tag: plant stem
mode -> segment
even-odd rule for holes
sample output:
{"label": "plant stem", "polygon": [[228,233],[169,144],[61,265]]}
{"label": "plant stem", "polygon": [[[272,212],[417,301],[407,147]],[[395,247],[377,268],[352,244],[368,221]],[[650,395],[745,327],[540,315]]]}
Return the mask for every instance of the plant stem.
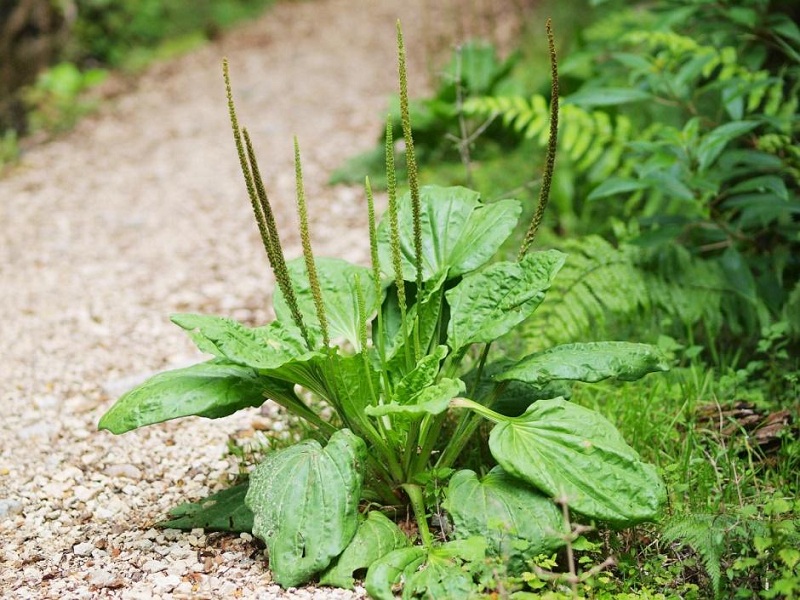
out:
{"label": "plant stem", "polygon": [[420,449],[415,460],[412,468],[414,473],[418,473],[424,470],[432,454],[442,428],[447,417],[447,412],[434,416],[426,415],[427,419],[422,425],[420,439]]}
{"label": "plant stem", "polygon": [[419,531],[423,544],[426,549],[430,549],[433,544],[433,538],[427,522],[427,517],[422,490],[419,486],[413,484],[407,483],[401,486],[406,493],[408,497],[417,522]]}
{"label": "plant stem", "polygon": [[420,421],[418,419],[413,421],[410,425],[406,435],[406,446],[404,451],[403,460],[404,479],[409,480],[415,473],[413,467],[419,446]]}
{"label": "plant stem", "polygon": [[436,468],[445,468],[450,467],[459,455],[473,433],[480,423],[479,416],[472,412],[466,412],[461,415],[455,432],[444,448],[436,463]]}
{"label": "plant stem", "polygon": [[512,421],[516,418],[506,416],[498,413],[478,403],[466,398],[453,398],[450,402],[450,408],[467,408],[487,419],[495,423]]}

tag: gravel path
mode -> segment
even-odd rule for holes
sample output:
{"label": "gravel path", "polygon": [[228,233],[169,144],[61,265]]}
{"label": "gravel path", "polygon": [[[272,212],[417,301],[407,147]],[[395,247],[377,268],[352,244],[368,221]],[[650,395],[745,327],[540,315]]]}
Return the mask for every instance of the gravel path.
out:
{"label": "gravel path", "polygon": [[[395,81],[394,21],[400,16],[406,30],[413,94],[424,93],[427,72],[423,39],[452,40],[459,32],[464,2],[321,0],[278,4],[262,18],[187,56],[153,67],[135,85],[65,137],[27,152],[20,166],[0,182],[0,550],[0,598],[237,598],[364,597],[364,593],[310,588],[283,591],[272,583],[260,545],[249,537],[153,529],[171,507],[225,487],[238,467],[225,451],[230,435],[245,440],[258,429],[275,426],[271,416],[254,409],[217,421],[185,419],[118,436],[96,431],[97,420],[119,394],[152,373],[198,361],[200,356],[167,316],[177,311],[222,314],[257,323],[265,322],[272,283],[244,193],[228,125],[220,67],[221,56],[229,57],[240,119],[251,131],[290,256],[300,255],[299,240],[294,233],[292,134],[298,136],[302,149],[316,252],[361,262],[366,256],[364,196],[358,188],[324,186],[329,173],[345,157],[372,146]],[[475,1],[472,10],[493,4]]]}

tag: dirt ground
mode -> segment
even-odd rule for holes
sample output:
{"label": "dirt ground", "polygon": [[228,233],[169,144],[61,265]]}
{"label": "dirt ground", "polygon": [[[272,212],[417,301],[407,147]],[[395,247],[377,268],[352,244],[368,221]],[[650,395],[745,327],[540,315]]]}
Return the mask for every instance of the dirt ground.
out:
{"label": "dirt ground", "polygon": [[260,427],[280,427],[280,421],[255,409],[216,421],[185,419],[118,436],[96,431],[97,420],[119,394],[152,373],[198,361],[201,357],[167,316],[178,311],[219,314],[261,324],[268,319],[272,281],[252,219],[230,132],[221,75],[221,57],[229,58],[240,120],[251,132],[289,257],[301,254],[295,229],[292,136],[297,135],[302,149],[313,240],[317,254],[363,262],[367,256],[365,199],[360,188],[326,186],[329,173],[347,157],[374,145],[396,80],[394,21],[401,18],[409,51],[410,85],[413,96],[425,93],[436,56],[467,34],[484,33],[506,39],[514,26],[517,2],[315,0],[279,3],[259,19],[190,54],[155,66],[66,136],[29,150],[0,184],[0,586],[2,598],[216,598],[363,597],[365,593],[309,588],[284,591],[272,583],[261,546],[249,537],[153,529],[171,507],[224,487],[238,468],[225,449],[230,435],[247,436]]}

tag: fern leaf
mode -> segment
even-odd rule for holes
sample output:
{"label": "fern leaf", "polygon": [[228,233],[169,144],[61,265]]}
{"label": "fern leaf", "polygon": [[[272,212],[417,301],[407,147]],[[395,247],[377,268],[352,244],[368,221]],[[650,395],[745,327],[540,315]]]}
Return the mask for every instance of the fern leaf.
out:
{"label": "fern leaf", "polygon": [[650,304],[643,274],[636,268],[630,248],[617,249],[599,236],[590,236],[581,240],[565,242],[562,249],[568,253],[567,261],[554,282],[547,299],[523,328],[522,337],[527,352],[554,344],[574,340],[593,327],[604,322],[607,313],[630,313]]}
{"label": "fern leaf", "polygon": [[715,598],[720,598],[722,578],[721,560],[725,545],[725,534],[727,529],[735,523],[735,519],[723,515],[701,514],[690,514],[675,517],[668,522],[662,532],[662,539],[668,542],[679,542],[683,545],[689,546],[700,558],[709,577]]}

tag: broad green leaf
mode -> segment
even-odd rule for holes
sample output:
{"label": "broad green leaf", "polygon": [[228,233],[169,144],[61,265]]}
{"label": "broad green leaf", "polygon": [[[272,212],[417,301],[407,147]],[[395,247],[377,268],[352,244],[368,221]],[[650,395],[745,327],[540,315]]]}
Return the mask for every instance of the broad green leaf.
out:
{"label": "broad green leaf", "polygon": [[439,598],[457,599],[474,597],[477,591],[477,587],[473,582],[472,574],[460,565],[459,561],[443,556],[437,552],[438,548],[429,554],[427,562],[419,569],[411,574],[406,578],[402,596],[404,600],[420,598],[441,599]]}
{"label": "broad green leaf", "polygon": [[260,406],[265,401],[270,389],[282,394],[287,392],[286,385],[282,382],[258,375],[250,368],[215,360],[184,368],[160,373],[122,396],[101,418],[98,427],[119,434],[144,426],[182,417],[195,415],[210,418],[220,418],[231,414],[243,408]]}
{"label": "broad green leaf", "polygon": [[496,381],[517,380],[541,386],[555,380],[573,380],[593,383],[611,377],[626,381],[633,381],[651,372],[668,370],[669,366],[664,356],[657,347],[645,344],[622,342],[591,342],[569,344],[557,346],[526,356],[514,366],[495,376]]}
{"label": "broad green leaf", "polygon": [[421,390],[408,400],[408,404],[400,404],[393,402],[386,404],[366,407],[365,411],[367,415],[375,417],[393,414],[402,415],[410,418],[423,416],[427,414],[437,415],[448,409],[450,400],[465,391],[464,383],[458,379],[450,379],[446,378]]}
{"label": "broad green leaf", "polygon": [[213,354],[230,362],[262,370],[274,370],[295,359],[304,360],[312,356],[296,328],[275,321],[268,326],[257,328],[249,328],[234,320],[225,317],[191,314],[177,314],[170,317],[173,322],[188,332],[201,350]]}
{"label": "broad green leaf", "polygon": [[252,532],[253,520],[253,513],[244,503],[245,498],[250,482],[245,482],[211,495],[197,503],[184,503],[170,510],[171,519],[158,523],[159,527],[187,530],[198,528],[213,531]]}
{"label": "broad green leaf", "polygon": [[369,567],[365,581],[365,587],[370,597],[376,600],[395,600],[395,595],[392,588],[403,580],[407,581],[425,561],[427,557],[427,551],[422,546],[413,546],[394,550],[376,561]]}
{"label": "broad green leaf", "polygon": [[412,397],[416,395],[423,389],[431,385],[435,382],[439,372],[439,364],[444,359],[447,354],[448,350],[446,346],[438,346],[433,352],[421,358],[416,367],[402,378],[395,387],[391,402],[401,405],[410,403]]}
{"label": "broad green leaf", "polygon": [[[435,280],[443,276],[450,278],[474,270],[488,261],[496,252],[513,230],[521,212],[521,205],[515,200],[502,200],[485,205],[480,202],[478,193],[462,187],[450,187],[426,186],[420,189],[421,226],[423,243],[422,262],[422,277],[424,281]],[[416,277],[412,209],[410,195],[406,194],[398,201],[398,210],[403,276],[408,281],[415,281]],[[385,267],[392,264],[388,220],[384,219],[378,229],[379,254],[381,263]]]}
{"label": "broad green leaf", "polygon": [[757,127],[759,123],[755,121],[736,121],[721,125],[713,130],[703,137],[695,151],[698,163],[698,171],[703,172],[716,161],[728,143]]}
{"label": "broad green leaf", "polygon": [[352,589],[355,581],[353,575],[356,571],[365,570],[376,561],[390,552],[399,548],[404,548],[409,546],[410,541],[397,525],[382,513],[377,511],[370,511],[366,519],[361,522],[355,535],[347,547],[320,579],[321,585]]}
{"label": "broad green leaf", "polygon": [[754,304],[758,302],[758,293],[755,279],[748,263],[742,255],[734,247],[729,247],[723,254],[720,261],[724,274],[732,289],[741,297]]}
{"label": "broad green leaf", "polygon": [[[400,320],[400,313],[394,286],[389,289],[383,308],[383,316],[385,348],[388,360],[388,372],[402,374],[408,370],[406,363],[406,349],[413,357],[413,345],[418,334],[421,347],[428,347],[439,342],[439,319],[443,304],[442,297],[442,288],[446,279],[443,273],[436,281],[427,282],[421,298],[414,298],[407,315],[408,323],[417,323],[417,335],[409,327],[408,336],[404,340]],[[414,288],[413,284],[406,285],[408,295],[409,288]]]}
{"label": "broad green leaf", "polygon": [[453,519],[454,535],[458,538],[481,536],[487,540],[494,554],[503,558],[515,572],[525,567],[526,560],[543,553],[549,554],[564,544],[563,533],[565,526],[562,514],[551,499],[546,497],[523,481],[510,476],[499,467],[495,467],[480,480],[475,472],[468,470],[458,471],[450,480],[444,506]]}
{"label": "broad green leaf", "polygon": [[322,369],[326,391],[322,394],[336,409],[341,417],[349,423],[366,421],[363,410],[373,402],[373,395],[379,388],[379,374],[370,365],[366,364],[361,354],[344,357],[335,354],[328,360],[323,362]]}
{"label": "broad green leaf", "polygon": [[482,560],[486,557],[487,545],[485,538],[482,536],[472,536],[451,540],[443,544],[435,546],[429,554],[442,558],[457,559],[467,562],[476,562]]}
{"label": "broad green leaf", "polygon": [[451,316],[448,326],[448,343],[454,352],[472,343],[490,343],[508,332],[531,315],[541,303],[552,280],[563,264],[566,255],[556,250],[527,254],[520,262],[496,262],[479,272],[468,274],[457,286],[445,293],[450,309]]}
{"label": "broad green leaf", "polygon": [[367,449],[363,441],[348,430],[342,429],[333,434],[324,449],[317,441],[307,440],[269,455],[252,473],[245,503],[254,513],[253,534],[265,542],[269,553],[270,567],[277,583],[285,587],[295,586],[306,582],[315,574],[326,568],[347,546],[358,528],[358,509],[363,479],[363,466],[367,458]]}
{"label": "broad green leaf", "polygon": [[[341,259],[327,258],[318,258],[315,262],[317,269],[330,337],[333,340],[344,337],[356,350],[360,349],[360,332],[356,281],[360,281],[361,292],[364,296],[366,313],[368,317],[374,313],[377,308],[379,300],[375,295],[371,269],[349,263]],[[319,337],[320,327],[304,261],[301,257],[287,263],[299,307],[307,326]],[[282,293],[276,288],[273,299],[274,309],[279,322],[291,322],[291,312]]]}
{"label": "broad green leaf", "polygon": [[555,381],[541,387],[524,382],[513,380],[500,383],[494,380],[494,375],[506,370],[510,366],[517,362],[509,359],[503,359],[498,361],[487,364],[482,373],[480,384],[473,390],[476,373],[475,369],[465,375],[464,379],[470,398],[494,411],[506,416],[518,416],[524,413],[533,402],[544,399],[550,399],[558,397],[570,398],[572,392],[571,384],[564,381]]}
{"label": "broad green leaf", "polygon": [[562,103],[569,104],[573,104],[585,107],[612,106],[651,99],[652,95],[648,92],[632,88],[608,88],[585,88],[563,99]]}
{"label": "broad green leaf", "polygon": [[607,521],[617,525],[628,525],[656,519],[666,501],[665,487],[654,466],[642,462],[639,456],[624,440],[614,426],[599,413],[560,399],[536,401],[521,417],[509,418],[495,426],[489,437],[489,445],[492,455],[506,472],[531,484],[552,498],[566,499],[570,509],[591,518]]}

